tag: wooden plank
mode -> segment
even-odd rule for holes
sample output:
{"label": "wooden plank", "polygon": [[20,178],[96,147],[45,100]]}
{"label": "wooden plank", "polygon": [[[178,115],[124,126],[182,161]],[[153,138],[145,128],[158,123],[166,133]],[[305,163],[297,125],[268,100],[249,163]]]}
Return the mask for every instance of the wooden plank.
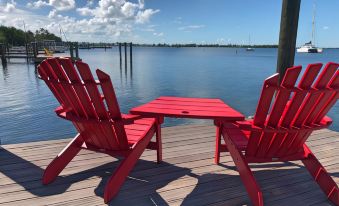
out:
{"label": "wooden plank", "polygon": [[[164,164],[156,164],[156,155],[154,151],[146,151],[117,196],[110,205],[170,205],[228,205],[251,204],[229,154],[223,153],[220,165],[215,165],[213,161],[214,149],[214,136],[215,126],[210,126],[189,125],[176,127],[163,128]],[[0,159],[4,153],[6,164],[0,164],[0,183],[0,201],[0,205],[103,205],[102,193],[105,182],[117,165],[117,161],[113,158],[93,152],[85,151],[75,158],[54,183],[48,186],[42,186],[40,182],[41,177],[35,171],[42,171],[52,157],[59,152],[69,140],[64,140],[47,141],[9,145],[4,145],[0,152]],[[250,165],[263,191],[265,205],[273,205],[293,202],[300,203],[304,201],[309,204],[329,204],[326,198],[299,161],[285,164],[278,163],[262,164],[254,164]],[[327,130],[313,132],[308,141],[310,147],[330,174],[337,176],[339,169],[339,160],[336,156],[339,147],[338,132]],[[11,156],[8,152],[17,157],[10,162]],[[335,182],[339,183],[339,178],[335,178]],[[7,164],[11,168],[5,168]]]}

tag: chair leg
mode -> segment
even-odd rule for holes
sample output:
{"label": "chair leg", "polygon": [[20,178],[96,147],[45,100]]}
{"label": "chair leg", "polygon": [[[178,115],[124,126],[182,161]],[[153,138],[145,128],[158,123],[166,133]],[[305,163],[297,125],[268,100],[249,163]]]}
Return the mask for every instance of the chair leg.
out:
{"label": "chair leg", "polygon": [[327,196],[330,201],[336,205],[339,205],[339,190],[337,185],[335,182],[327,172],[311,151],[305,144],[304,147],[309,153],[308,158],[302,160],[303,163],[307,169],[314,179],[316,181],[323,191]]}
{"label": "chair leg", "polygon": [[222,127],[221,129],[221,124],[217,124],[219,125],[216,125],[216,140],[215,151],[215,155],[214,160],[215,164],[219,164],[220,162],[220,157],[221,141],[221,133]]}
{"label": "chair leg", "polygon": [[249,167],[247,162],[246,162],[245,158],[241,152],[237,149],[235,145],[229,137],[224,134],[223,134],[227,147],[236,166],[241,178],[248,193],[253,204],[253,205],[258,206],[263,206],[263,199],[261,190],[256,181],[254,176]]}
{"label": "chair leg", "polygon": [[157,163],[160,164],[162,160],[162,147],[161,132],[161,125],[160,123],[156,123],[156,136],[157,152]]}
{"label": "chair leg", "polygon": [[42,180],[43,184],[48,184],[54,181],[56,178],[61,172],[68,164],[78,153],[81,149],[81,146],[84,142],[81,135],[77,134],[73,140],[63,149],[47,167],[44,172]]}
{"label": "chair leg", "polygon": [[104,192],[104,199],[105,203],[107,203],[113,198],[116,196],[119,190],[130,172],[134,167],[137,161],[140,157],[150,141],[154,134],[154,132],[149,132],[146,136],[135,145],[127,157],[124,159],[122,161],[118,167],[110,178],[106,184]]}

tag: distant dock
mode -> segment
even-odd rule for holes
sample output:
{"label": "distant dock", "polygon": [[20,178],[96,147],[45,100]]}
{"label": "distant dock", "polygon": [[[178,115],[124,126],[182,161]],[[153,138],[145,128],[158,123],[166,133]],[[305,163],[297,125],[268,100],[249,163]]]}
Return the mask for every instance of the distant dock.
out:
{"label": "distant dock", "polygon": [[27,44],[24,46],[9,47],[8,45],[4,44],[0,44],[0,56],[2,64],[5,65],[10,62],[11,59],[23,59],[27,61],[27,62],[31,62],[37,64],[41,63],[44,60],[51,57],[69,57],[73,59],[71,60],[82,60],[79,56],[79,47],[77,42],[68,42],[68,44],[67,48],[69,51],[69,53],[65,52],[59,53],[53,53],[53,51],[49,51],[47,48],[42,46],[37,43],[39,42],[33,42],[29,44]]}

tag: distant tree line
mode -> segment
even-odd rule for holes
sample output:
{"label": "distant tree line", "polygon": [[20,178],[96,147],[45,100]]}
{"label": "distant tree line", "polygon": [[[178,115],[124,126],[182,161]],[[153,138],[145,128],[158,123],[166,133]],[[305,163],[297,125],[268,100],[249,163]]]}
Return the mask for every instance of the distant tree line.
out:
{"label": "distant tree line", "polygon": [[157,44],[132,44],[135,46],[139,46],[158,47],[197,47],[219,47],[238,48],[245,48],[249,47],[258,48],[276,48],[279,46],[277,45],[247,45],[229,44],[197,44],[193,43],[187,44],[172,44],[161,43]]}
{"label": "distant tree line", "polygon": [[13,27],[0,26],[0,43],[7,43],[13,46],[20,46],[25,45],[26,41],[28,43],[35,41],[50,40],[61,41],[61,38],[51,33],[47,30],[43,28],[39,28],[41,29],[35,31],[35,33],[29,30],[26,32],[20,29]]}

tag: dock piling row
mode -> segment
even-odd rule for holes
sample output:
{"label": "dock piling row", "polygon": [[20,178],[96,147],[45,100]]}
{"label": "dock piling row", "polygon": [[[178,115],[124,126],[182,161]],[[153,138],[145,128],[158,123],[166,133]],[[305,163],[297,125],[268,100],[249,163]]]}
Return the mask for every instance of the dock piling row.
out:
{"label": "dock piling row", "polygon": [[[128,46],[127,42],[123,42],[125,43],[117,43],[119,51],[119,56],[120,68],[122,68],[122,44],[124,47],[124,57],[125,69],[127,69],[128,56],[127,55]],[[131,41],[129,44],[130,49],[129,47],[129,60],[130,66],[132,69],[133,59],[133,48],[132,50],[133,45]]]}

